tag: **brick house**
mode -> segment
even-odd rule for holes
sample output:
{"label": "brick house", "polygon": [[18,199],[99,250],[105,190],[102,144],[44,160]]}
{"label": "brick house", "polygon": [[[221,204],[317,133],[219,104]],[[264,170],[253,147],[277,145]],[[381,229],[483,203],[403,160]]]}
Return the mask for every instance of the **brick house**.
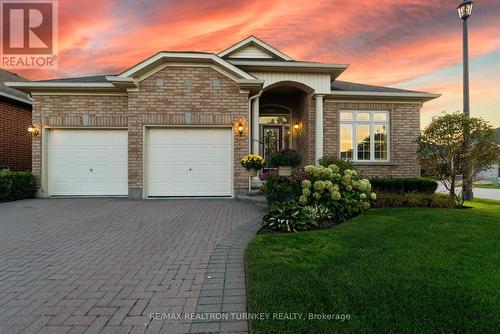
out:
{"label": "brick house", "polygon": [[160,52],[117,75],[101,76],[30,82],[10,82],[8,86],[31,93],[34,103],[32,116],[42,135],[33,138],[33,170],[40,183],[40,196],[67,195],[128,195],[131,199],[165,196],[233,196],[238,190],[247,188],[248,176],[238,161],[246,154],[252,152],[267,155],[269,150],[292,148],[303,154],[307,163],[312,164],[325,154],[354,160],[362,173],[368,176],[420,176],[420,168],[416,155],[416,140],[420,127],[420,109],[423,103],[440,95],[337,81],[348,65],[296,61],[255,37],[251,36],[217,54],[198,52]]}
{"label": "brick house", "polygon": [[22,82],[27,80],[20,77],[13,73],[0,69],[0,168],[7,168],[13,171],[31,171],[32,158],[31,137],[28,135],[27,130],[31,123],[31,115],[32,102],[28,94],[6,86],[2,83],[5,81],[13,81]]}

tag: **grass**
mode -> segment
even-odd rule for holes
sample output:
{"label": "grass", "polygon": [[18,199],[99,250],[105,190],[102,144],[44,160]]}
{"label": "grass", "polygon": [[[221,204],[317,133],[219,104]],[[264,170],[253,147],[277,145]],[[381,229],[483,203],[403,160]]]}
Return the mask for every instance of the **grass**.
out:
{"label": "grass", "polygon": [[474,184],[474,188],[478,188],[495,189],[500,189],[500,184],[495,185],[493,184]]}
{"label": "grass", "polygon": [[500,201],[477,200],[470,204],[473,209],[375,209],[366,214],[329,230],[292,234],[277,234],[257,235],[247,249],[246,258],[249,312],[277,313],[281,312],[310,313],[349,314],[351,320],[272,320],[252,320],[250,324],[253,333],[461,333],[500,333],[500,287]]}

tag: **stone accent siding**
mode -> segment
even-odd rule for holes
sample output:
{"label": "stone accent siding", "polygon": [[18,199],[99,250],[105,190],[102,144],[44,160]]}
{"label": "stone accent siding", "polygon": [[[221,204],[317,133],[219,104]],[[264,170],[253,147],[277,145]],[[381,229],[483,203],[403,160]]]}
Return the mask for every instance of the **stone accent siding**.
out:
{"label": "stone accent siding", "polygon": [[31,136],[27,133],[27,129],[31,124],[31,108],[7,100],[1,99],[0,102],[0,165],[4,166],[14,171],[30,171],[32,158],[31,151]]}
{"label": "stone accent siding", "polygon": [[417,145],[416,141],[420,130],[420,103],[347,103],[335,102],[331,101],[325,101],[324,110],[324,151],[325,155],[331,155],[340,156],[339,110],[372,110],[389,111],[390,115],[390,163],[372,164],[359,164],[357,167],[361,174],[367,177],[411,177],[420,176],[420,165],[416,153],[417,149]]}
{"label": "stone accent siding", "polygon": [[[135,197],[143,191],[143,132],[145,127],[162,125],[169,126],[225,126],[233,128],[241,121],[245,126],[245,133],[241,136],[234,131],[234,188],[246,188],[248,180],[245,170],[239,164],[241,157],[248,153],[248,93],[241,92],[237,83],[211,68],[205,67],[167,67],[140,82],[138,91],[130,91],[122,96],[102,95],[34,95],[33,120],[42,126],[91,128],[102,127],[119,127],[128,128],[128,156],[129,192]],[[33,171],[40,182],[42,175],[42,136],[33,140]]]}

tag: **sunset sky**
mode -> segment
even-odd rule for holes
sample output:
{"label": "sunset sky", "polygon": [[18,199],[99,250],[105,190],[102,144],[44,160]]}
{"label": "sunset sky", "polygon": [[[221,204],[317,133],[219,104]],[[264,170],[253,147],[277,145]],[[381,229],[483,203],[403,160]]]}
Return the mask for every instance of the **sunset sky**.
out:
{"label": "sunset sky", "polygon": [[[18,71],[19,75],[34,79],[118,73],[157,52],[164,50],[189,50],[217,52],[250,35],[255,35],[297,60],[302,60],[351,64],[339,79],[369,84],[384,85],[443,94],[441,98],[426,104],[421,115],[423,125],[443,110],[450,111],[462,110],[462,36],[461,24],[455,9],[459,2],[454,0],[433,1],[411,0],[327,0],[323,1],[265,0],[234,1],[230,0],[197,0],[175,1],[141,0],[101,0],[97,1],[59,0],[59,16],[60,46],[58,71]],[[500,0],[476,0],[473,16],[469,20],[471,68],[471,113],[489,120],[495,127],[500,127]]]}

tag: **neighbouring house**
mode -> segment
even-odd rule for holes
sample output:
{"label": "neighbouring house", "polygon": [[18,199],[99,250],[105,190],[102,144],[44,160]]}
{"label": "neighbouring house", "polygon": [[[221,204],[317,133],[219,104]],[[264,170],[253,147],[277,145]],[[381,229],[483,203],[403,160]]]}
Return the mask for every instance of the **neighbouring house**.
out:
{"label": "neighbouring house", "polygon": [[8,168],[13,171],[31,171],[32,155],[31,136],[26,132],[31,123],[32,112],[31,114],[32,102],[28,94],[12,88],[8,87],[3,84],[4,81],[17,82],[24,82],[27,80],[4,69],[0,69],[0,169]]}
{"label": "neighbouring house", "polygon": [[[498,144],[497,155],[497,159],[496,163],[492,164],[489,169],[483,172],[479,175],[479,179],[482,181],[491,181],[493,177],[494,178],[499,178],[500,176],[500,144]],[[495,133],[495,137],[498,143],[500,143],[500,128],[497,128]]]}
{"label": "neighbouring house", "polygon": [[[268,154],[268,150],[293,148],[305,156],[305,163],[312,164],[326,154],[354,160],[360,171],[367,176],[419,176],[420,168],[416,153],[416,141],[420,128],[420,110],[423,103],[440,95],[346,82],[336,79],[347,69],[348,65],[297,61],[255,37],[251,36],[217,54],[201,52],[160,52],[117,75],[98,76],[29,82],[9,82],[8,86],[31,93],[34,102],[33,117],[42,134],[33,140],[33,171],[40,183],[40,196],[73,195],[121,195],[136,198],[171,196],[231,196],[248,186],[248,176],[238,161],[249,152]],[[265,144],[270,137],[274,138],[272,148]]]}

